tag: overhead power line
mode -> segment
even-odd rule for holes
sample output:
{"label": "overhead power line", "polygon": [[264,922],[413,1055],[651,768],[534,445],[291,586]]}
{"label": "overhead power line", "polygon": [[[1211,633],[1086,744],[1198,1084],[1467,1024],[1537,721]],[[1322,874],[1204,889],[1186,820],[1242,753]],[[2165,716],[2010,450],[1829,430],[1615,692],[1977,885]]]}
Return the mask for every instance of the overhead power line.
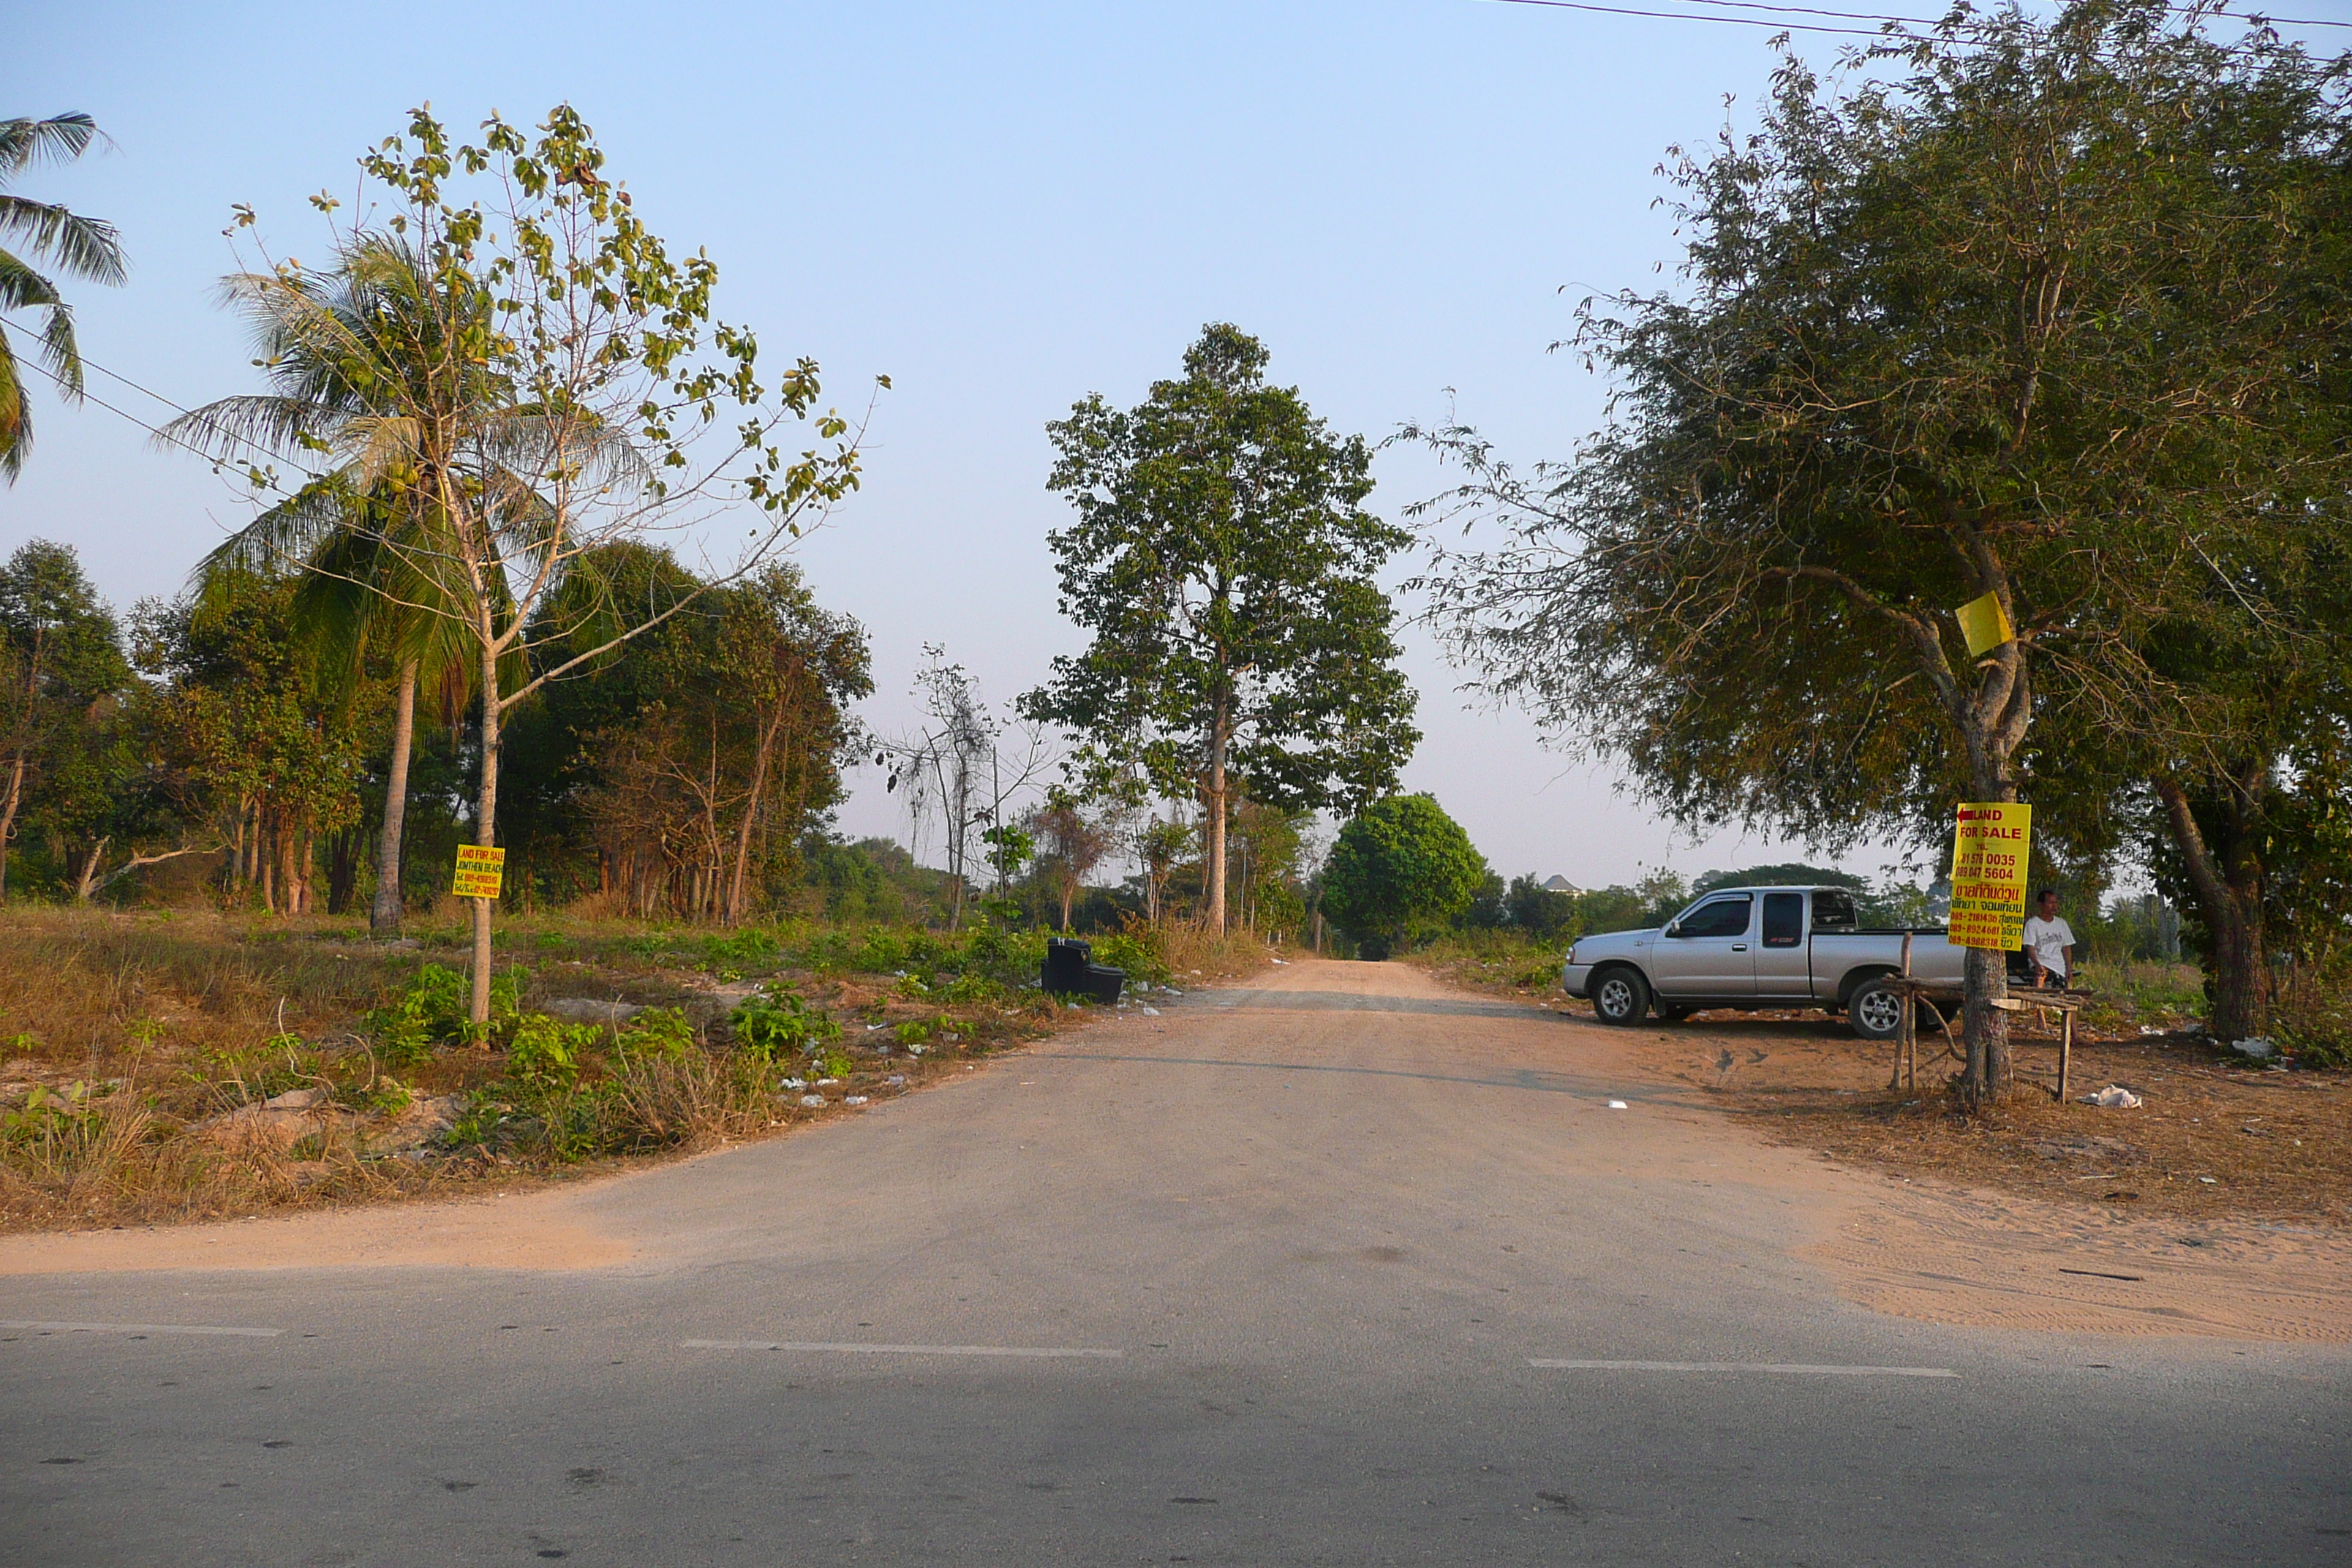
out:
{"label": "overhead power line", "polygon": [[[77,394],[61,377],[37,361],[16,355],[17,364],[27,364],[51,381],[67,395],[76,395],[146,430],[158,440],[187,451],[214,464],[222,460],[219,457],[83,389]],[[271,462],[283,465],[312,481],[321,478],[300,462],[249,437],[223,429],[220,434]],[[80,363],[184,416],[194,412],[176,402],[81,354]]]}
{"label": "overhead power line", "polygon": [[[1876,37],[1884,36],[1879,29],[1848,27],[1688,12],[1637,9],[1589,3],[1585,0],[1498,0],[1499,3],[1575,10],[1581,12],[1639,17],[1701,21],[1769,28],[1777,31],[1796,31]],[[1880,20],[1904,23],[1905,18],[1885,17]]]}
{"label": "overhead power line", "polygon": [[[1882,29],[1833,26],[1783,18],[1804,16],[1924,27],[1939,26],[1942,19],[1819,8],[1799,5],[1773,5],[1765,0],[1685,0],[1692,5],[1769,13],[1768,18],[1710,15],[1704,12],[1651,10],[1598,4],[1589,0],[1496,0],[1499,3],[1640,17],[1702,21],[1847,36],[1881,37]],[[2209,17],[2316,27],[2352,28],[2352,21],[2271,16],[2259,13],[2203,12]],[[2168,7],[2178,15],[2191,15],[2188,7]]]}

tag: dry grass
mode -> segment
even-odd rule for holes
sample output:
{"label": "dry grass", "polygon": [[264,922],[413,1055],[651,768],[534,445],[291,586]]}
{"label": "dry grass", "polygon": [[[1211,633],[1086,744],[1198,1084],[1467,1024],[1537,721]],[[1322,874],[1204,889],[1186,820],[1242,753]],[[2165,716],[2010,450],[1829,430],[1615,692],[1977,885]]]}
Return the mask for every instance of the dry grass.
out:
{"label": "dry grass", "polygon": [[[1828,1019],[1767,1019],[1719,1014],[1638,1039],[1636,1056],[1663,1075],[1694,1086],[1775,1140],[1892,1171],[2077,1204],[2187,1218],[2233,1216],[2350,1226],[2352,1215],[2352,1077],[2321,1072],[2251,1070],[2200,1041],[2175,1034],[2077,1045],[2069,1103],[2054,1100],[2055,1041],[2032,1034],[2019,1039],[2017,1086],[1995,1110],[1964,1116],[1946,1086],[1958,1065],[1923,1041],[1918,1088],[1890,1089],[1891,1047],[1861,1041]],[[2110,1083],[2134,1090],[2145,1100],[2138,1110],[2101,1110],[2079,1099]]]}
{"label": "dry grass", "polygon": [[[609,1027],[583,1048],[576,1082],[519,1081],[502,1050],[450,1047],[390,1069],[363,1016],[411,985],[427,963],[463,967],[467,931],[456,918],[414,921],[406,942],[377,944],[352,920],[283,921],[180,910],[130,914],[16,906],[0,913],[0,1231],[199,1219],[443,1194],[489,1182],[556,1178],[784,1131],[837,1112],[845,1096],[904,1093],[960,1058],[1049,1034],[1084,1013],[969,972],[969,942],[932,939],[908,974],[859,969],[864,933],[799,923],[730,933],[558,913],[501,920],[498,952],[527,1013],[570,997],[680,1009],[693,1026],[695,1044],[674,1058],[624,1051]],[[765,1064],[736,1048],[727,1017],[739,999],[761,984],[794,990],[844,1028],[830,1052],[842,1068],[816,1110],[780,1086],[795,1063]],[[1231,977],[1264,963],[1257,942],[1176,931],[1157,938],[1158,957],[1183,981]],[[263,1138],[230,1113],[298,1088],[326,1093],[298,1138]],[[464,1108],[457,1126],[422,1147],[389,1148],[386,1131],[414,1102],[448,1095]],[[993,960],[1000,971],[1026,961],[1019,943]]]}

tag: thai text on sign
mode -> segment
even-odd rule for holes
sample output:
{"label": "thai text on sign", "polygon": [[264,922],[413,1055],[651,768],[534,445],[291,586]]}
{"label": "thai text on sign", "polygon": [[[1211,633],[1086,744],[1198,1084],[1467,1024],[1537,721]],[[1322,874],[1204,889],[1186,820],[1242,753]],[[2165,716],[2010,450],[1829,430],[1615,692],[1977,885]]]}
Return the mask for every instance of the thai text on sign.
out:
{"label": "thai text on sign", "polygon": [[2021,803],[1963,803],[1958,809],[1951,877],[1952,893],[1948,941],[1958,946],[2013,951],[2021,948],[2029,867],[2031,806]]}
{"label": "thai text on sign", "polygon": [[461,844],[457,849],[452,891],[456,896],[496,900],[501,896],[503,866],[506,852],[504,848]]}

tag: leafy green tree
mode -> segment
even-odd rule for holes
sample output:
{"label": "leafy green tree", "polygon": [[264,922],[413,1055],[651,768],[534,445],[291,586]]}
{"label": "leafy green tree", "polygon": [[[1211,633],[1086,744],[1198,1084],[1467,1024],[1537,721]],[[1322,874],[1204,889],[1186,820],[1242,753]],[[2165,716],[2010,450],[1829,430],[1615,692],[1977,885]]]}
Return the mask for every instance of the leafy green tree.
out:
{"label": "leafy green tree", "polygon": [[[696,605],[548,688],[509,731],[510,818],[517,879],[550,895],[596,889],[646,915],[664,906],[692,918],[740,922],[756,884],[789,881],[801,841],[841,797],[840,758],[861,741],[847,705],[870,691],[865,631],[852,619],[824,611],[790,565],[772,566],[748,581],[709,590],[662,550],[625,543],[583,557],[547,612],[586,642],[609,642],[619,618],[648,618],[691,595]],[[541,647],[543,660],[568,659],[572,643],[551,641]],[[591,595],[604,604],[601,615],[574,601]]]}
{"label": "leafy green tree", "polygon": [[1322,909],[1328,918],[1356,937],[1367,957],[1383,958],[1415,929],[1447,921],[1468,907],[1489,870],[1466,834],[1429,795],[1391,796],[1363,808],[1340,829],[1323,877]]}
{"label": "leafy green tree", "polygon": [[[1436,431],[1436,443],[1472,469],[1458,501],[1501,517],[1507,542],[1440,563],[1434,611],[1490,693],[1520,700],[1571,744],[1622,758],[1654,801],[1685,823],[1767,825],[1835,847],[1869,829],[1938,843],[1955,799],[2016,800],[2053,752],[2132,739],[2180,774],[2208,778],[2229,766],[2227,696],[2168,676],[2161,650],[2260,591],[2246,573],[2297,534],[2339,527],[2352,446],[2342,438],[2345,293],[2336,275],[2344,74],[2258,28],[2224,44],[2159,0],[2085,0],[2044,21],[2025,12],[1959,13],[1931,36],[1889,40],[1843,91],[1790,60],[1759,130],[1675,166],[1689,252],[1681,292],[1620,296],[1585,316],[1580,344],[1621,380],[1617,418],[1571,462],[1517,476],[1469,430]],[[2001,956],[1969,954],[1964,1095],[1981,1103],[2009,1081]],[[2100,790],[2036,794],[2037,829],[2064,836],[2109,805]],[[1951,612],[1990,594],[2017,635],[1972,656]]]}
{"label": "leafy green tree", "polygon": [[[857,484],[856,441],[839,415],[817,413],[817,366],[805,359],[763,383],[753,333],[714,318],[717,267],[702,253],[680,259],[636,217],[630,195],[608,176],[593,134],[569,106],[557,106],[534,135],[492,116],[478,145],[458,143],[426,110],[360,160],[383,216],[338,241],[347,258],[377,240],[412,252],[437,353],[430,377],[388,388],[389,410],[344,427],[343,438],[382,450],[384,471],[413,474],[433,518],[429,530],[382,529],[373,541],[449,596],[417,605],[460,628],[476,668],[479,768],[471,828],[478,845],[496,845],[502,729],[517,709],[541,689],[683,611],[707,588],[745,580],[797,535],[808,512],[845,497]],[[745,543],[731,567],[649,617],[626,617],[602,641],[549,613],[575,564],[588,552],[678,526],[729,502],[746,508]],[[475,900],[471,1018],[488,1021],[491,972],[491,901]],[[814,423],[817,446],[788,453],[782,433],[802,420]],[[593,595],[570,601],[585,618],[606,612]],[[302,275],[291,263],[252,270],[285,279]],[[529,668],[519,682],[506,677],[518,656]],[[257,463],[256,480],[274,486],[277,475]],[[564,658],[533,657],[562,645]]]}
{"label": "leafy green tree", "polygon": [[20,547],[0,569],[0,893],[5,890],[8,848],[29,819],[60,854],[97,841],[122,768],[119,715],[135,679],[121,648],[115,617],[89,582],[71,547],[35,540]]}
{"label": "leafy green tree", "polygon": [[[0,247],[0,311],[25,310],[47,312],[36,351],[58,392],[68,401],[79,401],[85,383],[70,306],[38,266],[51,267],[68,277],[117,287],[128,274],[116,230],[103,221],[79,216],[62,205],[35,202],[6,189],[27,169],[43,160],[77,160],[99,135],[93,120],[79,112],[45,120],[0,120],[0,241],[14,241],[25,254]],[[18,353],[5,325],[0,325],[0,478],[15,482],[33,439]]]}
{"label": "leafy green tree", "polygon": [[1578,894],[1545,888],[1531,873],[1512,878],[1504,900],[1508,923],[1535,940],[1544,941],[1570,940],[1581,931]]}
{"label": "leafy green tree", "polygon": [[1023,712],[1076,731],[1083,742],[1076,762],[1091,790],[1200,800],[1205,816],[1205,924],[1225,930],[1228,820],[1237,794],[1286,808],[1358,807],[1390,790],[1415,742],[1413,692],[1394,664],[1393,608],[1373,575],[1412,536],[1361,510],[1372,485],[1363,440],[1334,436],[1295,390],[1265,384],[1266,350],[1234,326],[1213,323],[1185,354],[1183,378],[1155,383],[1143,405],[1120,412],[1093,395],[1047,428],[1058,455],[1048,487],[1069,497],[1079,521],[1048,537],[1057,557],[1063,614],[1094,635],[1086,653],[1055,659],[1051,682],[1022,700]]}
{"label": "leafy green tree", "polygon": [[199,590],[171,605],[148,605],[139,618],[136,637],[141,663],[166,684],[152,699],[158,756],[182,782],[187,813],[213,823],[213,841],[226,848],[228,885],[258,890],[265,909],[291,916],[316,910],[317,850],[323,840],[354,825],[362,812],[359,789],[366,741],[361,707],[319,670],[297,605],[301,582],[289,574],[221,568]]}

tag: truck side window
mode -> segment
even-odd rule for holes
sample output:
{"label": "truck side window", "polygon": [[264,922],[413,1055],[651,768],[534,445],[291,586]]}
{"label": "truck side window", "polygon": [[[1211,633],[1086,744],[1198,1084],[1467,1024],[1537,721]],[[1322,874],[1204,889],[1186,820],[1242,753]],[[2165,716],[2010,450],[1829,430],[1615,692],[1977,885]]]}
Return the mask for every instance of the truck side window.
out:
{"label": "truck side window", "polygon": [[1764,900],[1761,942],[1764,947],[1795,947],[1801,943],[1803,937],[1803,893],[1766,893]]}
{"label": "truck side window", "polygon": [[1852,894],[1842,890],[1822,890],[1813,893],[1813,926],[1816,931],[1852,931],[1857,929],[1858,920]]}
{"label": "truck side window", "polygon": [[1743,894],[1710,900],[1681,919],[1676,935],[1682,938],[1744,936],[1748,929],[1750,898]]}

